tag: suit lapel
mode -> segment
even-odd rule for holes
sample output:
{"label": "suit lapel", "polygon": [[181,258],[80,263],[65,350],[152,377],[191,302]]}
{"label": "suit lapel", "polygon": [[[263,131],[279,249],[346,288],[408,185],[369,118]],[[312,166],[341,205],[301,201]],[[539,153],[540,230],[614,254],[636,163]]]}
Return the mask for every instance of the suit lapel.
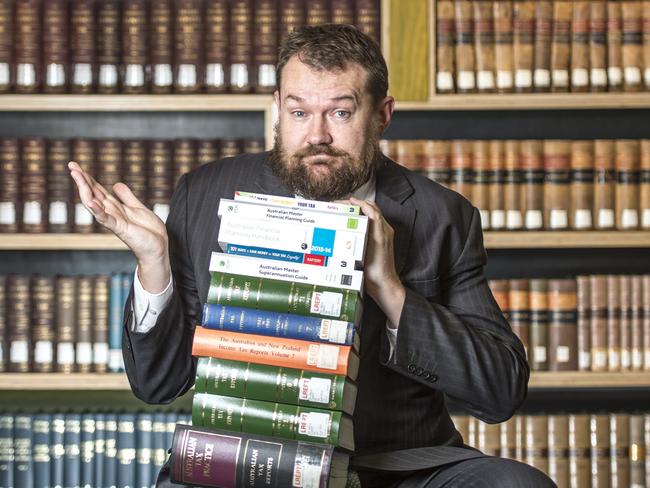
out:
{"label": "suit lapel", "polygon": [[387,221],[394,230],[394,249],[396,270],[400,275],[405,265],[412,236],[415,220],[416,210],[408,200],[415,191],[405,176],[402,169],[394,162],[384,157],[381,162],[377,171],[376,186],[376,196],[375,200]]}
{"label": "suit lapel", "polygon": [[267,158],[261,166],[261,170],[254,182],[255,192],[272,195],[294,197],[294,196],[282,182],[273,172],[269,164],[270,153],[267,153]]}

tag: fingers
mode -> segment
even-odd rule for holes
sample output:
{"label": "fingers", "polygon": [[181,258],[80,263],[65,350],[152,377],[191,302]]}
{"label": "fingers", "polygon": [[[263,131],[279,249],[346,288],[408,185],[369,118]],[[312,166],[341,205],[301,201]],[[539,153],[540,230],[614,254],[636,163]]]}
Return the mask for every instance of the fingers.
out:
{"label": "fingers", "polygon": [[373,220],[383,220],[383,215],[381,211],[377,205],[373,202],[365,200],[360,200],[354,197],[350,197],[350,201],[352,204],[360,206],[364,214]]}
{"label": "fingers", "polygon": [[120,201],[127,205],[132,207],[147,208],[133,193],[128,186],[123,183],[119,182],[113,186],[113,190]]}
{"label": "fingers", "polygon": [[104,187],[95,180],[75,162],[71,161],[68,165],[72,177],[77,185],[83,203],[87,206],[86,202],[93,198],[101,199],[110,197],[110,195],[104,188]]}
{"label": "fingers", "polygon": [[100,224],[104,226],[115,233],[117,222],[116,218],[108,213],[106,207],[98,200],[93,198],[86,206]]}

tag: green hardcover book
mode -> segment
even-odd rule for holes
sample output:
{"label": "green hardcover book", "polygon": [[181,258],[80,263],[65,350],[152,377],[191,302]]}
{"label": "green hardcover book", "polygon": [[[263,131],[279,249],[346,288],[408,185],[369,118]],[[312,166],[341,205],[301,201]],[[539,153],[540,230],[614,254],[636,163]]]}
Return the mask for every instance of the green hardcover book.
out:
{"label": "green hardcover book", "polygon": [[350,415],[353,414],[358,387],[344,376],[325,374],[297,369],[206,357],[199,357],[195,385],[195,393],[203,393],[230,396],[309,407],[314,407],[342,411]]}
{"label": "green hardcover book", "polygon": [[202,393],[195,393],[193,398],[192,413],[192,425],[277,437],[302,441],[316,442],[334,445],[350,452],[354,452],[354,442],[352,418],[339,411],[328,410],[247,399]]}
{"label": "green hardcover book", "polygon": [[216,272],[212,272],[210,288],[208,292],[207,303],[227,305],[266,310],[277,312],[338,319],[358,324],[361,316],[361,301],[357,291],[290,282]]}

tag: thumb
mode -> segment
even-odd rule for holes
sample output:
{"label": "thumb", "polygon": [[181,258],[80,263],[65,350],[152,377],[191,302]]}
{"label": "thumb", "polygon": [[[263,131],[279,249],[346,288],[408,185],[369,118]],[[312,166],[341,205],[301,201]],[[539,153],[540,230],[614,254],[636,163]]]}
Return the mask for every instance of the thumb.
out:
{"label": "thumb", "polygon": [[123,203],[131,207],[146,208],[144,204],[136,197],[128,186],[123,183],[119,182],[113,185],[113,190],[115,194],[119,199]]}

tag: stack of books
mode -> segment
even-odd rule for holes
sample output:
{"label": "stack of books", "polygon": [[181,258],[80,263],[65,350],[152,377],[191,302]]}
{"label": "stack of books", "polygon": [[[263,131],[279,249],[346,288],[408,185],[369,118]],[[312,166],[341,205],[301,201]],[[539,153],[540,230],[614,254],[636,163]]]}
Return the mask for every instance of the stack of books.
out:
{"label": "stack of books", "polygon": [[219,243],[224,253],[213,252],[210,262],[211,283],[200,326],[196,327],[192,353],[198,360],[191,426],[178,425],[172,449],[171,475],[174,482],[207,486],[249,486],[258,482],[280,486],[338,487],[346,485],[349,454],[354,452],[353,415],[357,390],[355,382],[359,367],[359,328],[362,308],[363,264],[369,222],[357,206],[237,192],[234,200],[222,199],[219,208],[220,223]]}

